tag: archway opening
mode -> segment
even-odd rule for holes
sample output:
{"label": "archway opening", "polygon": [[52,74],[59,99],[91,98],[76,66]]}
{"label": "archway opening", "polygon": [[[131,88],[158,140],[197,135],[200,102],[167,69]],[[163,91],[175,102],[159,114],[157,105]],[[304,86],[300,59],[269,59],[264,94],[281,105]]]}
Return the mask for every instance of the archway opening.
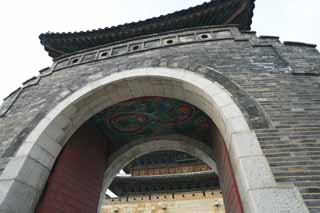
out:
{"label": "archway opening", "polygon": [[199,159],[187,153],[173,150],[164,150],[146,154],[137,158],[128,164],[119,172],[110,185],[100,209],[102,213],[125,212],[192,212],[205,212],[220,213],[225,212],[224,209],[222,193],[220,189],[218,176],[216,172],[206,164]]}
{"label": "archway opening", "polygon": [[75,211],[94,212],[99,211],[104,201],[104,193],[116,176],[117,172],[133,160],[151,152],[173,150],[185,152],[197,157],[208,165],[218,174],[225,205],[228,211],[239,212],[243,211],[241,200],[226,146],[220,133],[210,117],[197,107],[185,101],[172,98],[155,96],[144,96],[123,101],[107,108],[94,115],[76,131],[67,143],[54,166],[38,205],[37,212],[54,212],[58,209],[62,212]]}

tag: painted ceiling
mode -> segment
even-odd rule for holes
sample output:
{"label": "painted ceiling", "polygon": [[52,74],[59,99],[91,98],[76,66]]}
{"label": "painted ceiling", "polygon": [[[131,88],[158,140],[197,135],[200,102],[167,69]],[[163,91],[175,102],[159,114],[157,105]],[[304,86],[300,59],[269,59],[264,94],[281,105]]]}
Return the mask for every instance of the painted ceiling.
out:
{"label": "painted ceiling", "polygon": [[209,117],[199,109],[192,105],[182,101],[174,99],[161,97],[142,97],[119,103],[110,107],[95,115],[92,119],[96,126],[114,143],[121,143],[130,141],[141,138],[153,136],[157,136],[169,134],[182,134],[203,141],[207,141],[208,139],[212,123]]}

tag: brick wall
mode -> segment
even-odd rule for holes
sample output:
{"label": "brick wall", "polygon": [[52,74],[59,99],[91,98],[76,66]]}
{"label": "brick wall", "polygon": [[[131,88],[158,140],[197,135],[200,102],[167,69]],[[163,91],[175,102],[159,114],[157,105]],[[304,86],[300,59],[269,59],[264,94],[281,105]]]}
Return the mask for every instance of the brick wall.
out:
{"label": "brick wall", "polygon": [[92,212],[96,212],[98,207],[100,192],[102,188],[103,175],[106,166],[105,163],[105,143],[96,131],[98,131],[88,125],[87,125],[80,128],[72,137],[65,147],[57,160],[50,176],[48,180],[46,188],[43,193],[41,200],[36,211],[38,213],[51,213]]}

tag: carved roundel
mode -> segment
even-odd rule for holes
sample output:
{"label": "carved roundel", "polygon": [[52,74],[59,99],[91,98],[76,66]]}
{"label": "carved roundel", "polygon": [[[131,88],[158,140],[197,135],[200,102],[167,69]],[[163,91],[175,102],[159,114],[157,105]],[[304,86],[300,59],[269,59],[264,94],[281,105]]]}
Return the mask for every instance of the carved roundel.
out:
{"label": "carved roundel", "polygon": [[123,113],[120,113],[116,114],[109,118],[107,120],[108,123],[110,128],[119,132],[137,134],[143,132],[148,121],[148,118],[146,114],[137,112],[127,112]]}
{"label": "carved roundel", "polygon": [[162,125],[177,125],[182,124],[188,122],[193,118],[195,110],[195,107],[189,104],[182,103],[175,106],[163,115],[163,119],[159,119],[159,121],[161,124]]}

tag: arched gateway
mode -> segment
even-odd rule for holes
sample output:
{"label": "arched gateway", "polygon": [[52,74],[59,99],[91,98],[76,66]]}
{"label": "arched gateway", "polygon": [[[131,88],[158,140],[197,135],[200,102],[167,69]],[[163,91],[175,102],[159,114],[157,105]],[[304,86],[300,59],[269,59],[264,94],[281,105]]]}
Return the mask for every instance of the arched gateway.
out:
{"label": "arched gateway", "polygon": [[[173,17],[155,19],[153,29],[142,22],[141,27],[147,27],[143,32],[157,30],[163,34],[134,38],[140,35],[134,23],[132,35],[127,38],[117,27],[115,41],[108,37],[109,30],[102,31],[100,41],[97,35],[80,34],[87,39],[75,39],[71,35],[41,35],[42,42],[55,61],[52,67],[41,71],[40,76],[26,81],[24,87],[10,94],[0,109],[0,134],[3,171],[0,177],[0,210],[7,212],[98,212],[102,196],[118,170],[139,156],[153,151],[168,150],[182,151],[198,157],[218,173],[227,212],[307,212],[306,203],[310,210],[318,210],[308,200],[312,186],[300,185],[297,178],[282,182],[278,174],[290,173],[289,165],[283,164],[281,168],[274,165],[276,161],[295,156],[295,151],[283,149],[276,153],[273,152],[279,144],[285,147],[289,144],[290,131],[284,131],[280,123],[288,121],[294,113],[277,114],[277,102],[287,91],[283,82],[294,83],[296,91],[303,91],[305,79],[315,86],[317,80],[310,76],[300,76],[301,80],[294,79],[294,72],[301,70],[317,75],[316,69],[299,64],[295,59],[305,52],[320,57],[310,44],[282,44],[274,37],[257,38],[252,31],[240,32],[236,26],[210,26],[187,29],[179,29],[184,25],[170,22],[189,12],[188,20],[188,27],[235,23],[243,30],[249,28],[253,5],[253,1],[232,0],[230,5],[223,1],[213,1],[202,6],[190,9]],[[138,99],[144,101],[162,100],[158,104],[177,102],[182,104],[180,118],[163,124],[166,128],[144,136],[142,123],[151,121],[143,115],[149,109],[141,108],[142,114],[123,114],[119,106]],[[108,119],[109,128],[116,128],[121,133],[134,131],[137,135],[126,137],[125,142],[114,143],[115,137],[103,136],[96,125],[91,122],[94,117],[101,115],[101,120]],[[202,113],[208,121],[193,122],[201,127],[193,126],[190,132],[169,126],[187,118],[192,110]],[[208,16],[219,17],[220,11],[213,8],[222,8],[232,10],[230,17],[207,20]],[[111,118],[103,114],[110,108],[119,114]],[[208,22],[194,22],[199,15]],[[156,25],[166,21],[167,30]],[[297,50],[296,56],[291,58],[288,52]],[[176,26],[178,31],[169,32],[171,26]],[[64,45],[54,39],[64,39]],[[272,102],[268,102],[268,97],[275,97]],[[130,119],[136,123],[125,124]],[[296,123],[287,122],[293,128]],[[154,119],[152,124],[162,121]],[[306,195],[303,200],[300,192]]]}

